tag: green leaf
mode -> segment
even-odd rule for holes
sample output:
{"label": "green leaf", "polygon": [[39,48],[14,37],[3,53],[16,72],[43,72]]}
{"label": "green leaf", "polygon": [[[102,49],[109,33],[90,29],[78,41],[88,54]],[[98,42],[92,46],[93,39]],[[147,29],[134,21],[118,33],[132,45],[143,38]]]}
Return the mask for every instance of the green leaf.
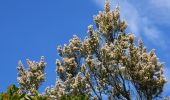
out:
{"label": "green leaf", "polygon": [[27,97],[28,100],[33,100],[33,98],[31,96],[27,95],[28,99]]}
{"label": "green leaf", "polygon": [[24,93],[20,95],[19,98],[20,99],[24,98],[26,94]]}

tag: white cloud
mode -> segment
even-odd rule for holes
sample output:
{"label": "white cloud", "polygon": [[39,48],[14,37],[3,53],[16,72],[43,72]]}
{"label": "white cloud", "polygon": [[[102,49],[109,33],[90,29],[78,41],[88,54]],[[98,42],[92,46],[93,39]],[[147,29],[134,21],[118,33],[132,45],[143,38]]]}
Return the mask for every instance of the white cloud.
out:
{"label": "white cloud", "polygon": [[[148,19],[151,20],[154,25],[156,24],[163,25],[165,24],[170,25],[169,21],[170,19],[170,0],[142,0],[139,2],[138,2],[135,0],[128,0],[128,4],[129,3],[134,6],[137,10],[139,12],[140,16],[146,17],[146,15]],[[124,2],[123,0],[122,2]]]}
{"label": "white cloud", "polygon": [[122,10],[121,14],[123,15],[121,15],[123,19],[125,19],[127,21],[129,29],[131,30],[129,31],[136,33],[138,36],[140,32],[138,31],[140,31],[139,26],[139,22],[140,24],[139,20],[139,16],[138,12],[132,5],[125,1],[125,3],[124,1],[121,5],[121,12]]}
{"label": "white cloud", "polygon": [[150,3],[154,5],[156,5],[154,6],[162,9],[166,9],[164,8],[169,9],[170,9],[170,0],[150,0]]}

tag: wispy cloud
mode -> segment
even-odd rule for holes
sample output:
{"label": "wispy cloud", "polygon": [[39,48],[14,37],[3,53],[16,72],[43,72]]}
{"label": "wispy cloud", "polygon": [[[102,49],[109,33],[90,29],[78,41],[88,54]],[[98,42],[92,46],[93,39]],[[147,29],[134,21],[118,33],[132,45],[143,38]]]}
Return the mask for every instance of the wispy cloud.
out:
{"label": "wispy cloud", "polygon": [[[146,17],[150,20],[151,20],[154,25],[157,24],[162,24],[160,25],[166,24],[170,25],[169,21],[167,20],[170,20],[170,0],[141,0],[140,2],[136,2],[136,0],[128,0],[128,4],[129,3],[136,8],[140,15],[140,16],[145,17]],[[123,0],[122,2],[124,2]]]}
{"label": "wispy cloud", "polygon": [[162,9],[170,9],[170,0],[150,0],[151,4],[156,5],[154,6]]}

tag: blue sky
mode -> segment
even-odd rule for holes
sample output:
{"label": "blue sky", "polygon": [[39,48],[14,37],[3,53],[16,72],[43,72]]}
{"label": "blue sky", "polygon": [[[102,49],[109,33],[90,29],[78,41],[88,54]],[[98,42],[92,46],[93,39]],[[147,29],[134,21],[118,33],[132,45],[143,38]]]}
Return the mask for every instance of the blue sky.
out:
{"label": "blue sky", "polygon": [[[78,35],[82,40],[87,34],[87,27],[89,24],[93,24],[93,15],[97,15],[98,11],[103,9],[104,0],[47,0],[1,0],[0,3],[0,62],[1,66],[0,75],[0,91],[5,91],[6,87],[13,83],[17,84],[16,78],[17,76],[17,71],[16,67],[19,60],[21,60],[25,64],[27,58],[37,61],[39,60],[41,56],[45,56],[47,64],[46,71],[46,82],[41,86],[40,91],[44,90],[46,86],[50,86],[54,84],[56,78],[55,67],[55,61],[58,57],[57,50],[57,46],[68,42],[69,38],[70,40],[74,34]],[[155,47],[157,55],[161,61],[165,62],[165,73],[168,80],[170,81],[170,66],[169,62],[170,56],[170,39],[169,41],[170,33],[170,0],[144,0],[140,1],[132,0],[120,0],[121,10],[121,14],[122,18],[126,20],[129,26],[128,28],[129,32],[135,33],[138,38],[140,37],[143,39],[144,43],[149,50]],[[168,82],[165,88],[164,95],[170,95],[169,89],[170,91],[170,82]],[[111,0],[112,8],[114,8],[117,0]]]}

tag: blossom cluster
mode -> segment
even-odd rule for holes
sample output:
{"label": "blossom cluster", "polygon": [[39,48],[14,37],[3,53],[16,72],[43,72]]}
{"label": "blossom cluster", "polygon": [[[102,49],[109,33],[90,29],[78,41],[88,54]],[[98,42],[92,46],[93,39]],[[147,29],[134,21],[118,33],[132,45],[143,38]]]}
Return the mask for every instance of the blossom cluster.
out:
{"label": "blossom cluster", "polygon": [[113,34],[113,33],[117,33],[122,32],[126,29],[127,25],[126,22],[121,20],[120,17],[120,10],[118,5],[115,10],[116,11],[110,11],[110,5],[108,0],[106,0],[105,6],[105,10],[101,12],[98,12],[100,13],[96,16],[94,16],[94,20],[99,31],[100,32],[104,35],[108,42],[109,41],[113,41],[113,38],[117,38],[116,37],[117,34]]}
{"label": "blossom cluster", "polygon": [[38,89],[40,84],[45,81],[45,74],[44,69],[45,71],[45,65],[46,65],[44,61],[44,57],[41,57],[40,62],[31,61],[28,59],[27,61],[28,67],[27,71],[25,68],[24,70],[24,67],[21,61],[20,60],[17,68],[18,70],[18,77],[17,79],[20,86],[20,91],[26,93],[33,95]]}

